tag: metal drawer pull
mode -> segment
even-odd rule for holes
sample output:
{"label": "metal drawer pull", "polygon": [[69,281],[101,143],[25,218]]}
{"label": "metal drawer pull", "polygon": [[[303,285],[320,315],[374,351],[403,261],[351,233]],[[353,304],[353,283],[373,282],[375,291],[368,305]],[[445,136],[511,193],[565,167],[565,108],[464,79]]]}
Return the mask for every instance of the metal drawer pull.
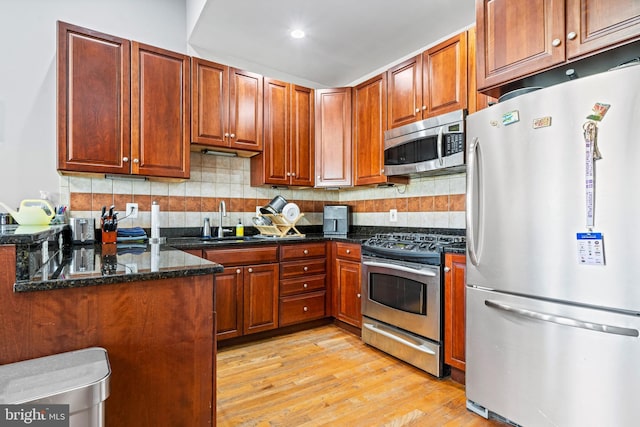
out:
{"label": "metal drawer pull", "polygon": [[348,248],[346,251],[346,254],[350,254],[351,252],[350,248],[349,250]]}
{"label": "metal drawer pull", "polygon": [[306,266],[304,266],[303,269],[305,272],[308,271],[308,267]]}
{"label": "metal drawer pull", "polygon": [[236,274],[240,274],[241,273],[241,269],[237,269],[236,272]]}
{"label": "metal drawer pull", "polygon": [[248,268],[248,272],[251,273],[253,272],[253,269],[252,268]]}
{"label": "metal drawer pull", "polygon": [[373,332],[380,334],[395,341],[419,351],[432,355],[435,355],[435,352],[428,348],[422,345],[418,345],[401,338],[393,334],[383,330],[371,324],[365,323],[363,326]]}
{"label": "metal drawer pull", "polygon": [[307,288],[308,286],[307,282],[306,284],[305,282],[303,285],[303,288]]}
{"label": "metal drawer pull", "polygon": [[305,248],[303,252],[305,255],[309,253],[310,252],[306,249]]}
{"label": "metal drawer pull", "polygon": [[635,337],[639,337],[639,330],[596,323],[545,313],[510,306],[505,304],[490,300],[485,300],[485,305],[489,307],[494,308],[519,315],[525,317],[566,326],[580,328],[605,333]]}
{"label": "metal drawer pull", "polygon": [[307,312],[308,311],[308,307],[304,306],[303,309],[304,312]]}
{"label": "metal drawer pull", "polygon": [[428,270],[418,270],[411,268],[406,267],[393,264],[378,262],[369,261],[365,261],[363,264],[367,266],[381,267],[406,272],[426,276],[435,277],[436,273],[432,271]]}

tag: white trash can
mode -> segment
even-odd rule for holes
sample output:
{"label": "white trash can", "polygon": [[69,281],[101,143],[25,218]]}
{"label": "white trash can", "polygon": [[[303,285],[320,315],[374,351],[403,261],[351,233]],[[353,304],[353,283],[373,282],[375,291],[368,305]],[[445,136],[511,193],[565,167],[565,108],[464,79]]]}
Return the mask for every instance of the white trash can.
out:
{"label": "white trash can", "polygon": [[[0,366],[0,405],[22,405],[26,404],[41,405],[69,405],[69,427],[103,427],[105,422],[104,409],[104,402],[109,395],[109,378],[111,373],[106,350],[99,347],[85,349],[38,358]],[[0,416],[12,417],[11,411],[7,409],[6,415],[0,414]],[[20,417],[20,413],[16,411],[15,416]]]}

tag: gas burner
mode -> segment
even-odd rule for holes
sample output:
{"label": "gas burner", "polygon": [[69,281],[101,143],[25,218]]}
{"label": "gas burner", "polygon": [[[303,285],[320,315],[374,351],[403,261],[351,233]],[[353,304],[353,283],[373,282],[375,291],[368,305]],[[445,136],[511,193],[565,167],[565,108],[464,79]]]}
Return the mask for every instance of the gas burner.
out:
{"label": "gas burner", "polygon": [[448,248],[464,248],[465,244],[465,237],[457,235],[431,234],[419,233],[382,233],[373,236],[363,243],[363,253],[370,256],[394,259],[403,259],[426,264],[437,265],[442,263],[442,253]]}

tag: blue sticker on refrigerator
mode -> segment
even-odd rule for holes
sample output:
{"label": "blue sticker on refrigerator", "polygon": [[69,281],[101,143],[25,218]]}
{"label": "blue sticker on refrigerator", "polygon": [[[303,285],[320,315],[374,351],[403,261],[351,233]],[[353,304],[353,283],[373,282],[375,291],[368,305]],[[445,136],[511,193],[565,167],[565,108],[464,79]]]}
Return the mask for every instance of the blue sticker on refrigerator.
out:
{"label": "blue sticker on refrigerator", "polygon": [[578,261],[580,264],[591,265],[605,265],[603,238],[602,233],[592,232],[586,233],[577,233]]}

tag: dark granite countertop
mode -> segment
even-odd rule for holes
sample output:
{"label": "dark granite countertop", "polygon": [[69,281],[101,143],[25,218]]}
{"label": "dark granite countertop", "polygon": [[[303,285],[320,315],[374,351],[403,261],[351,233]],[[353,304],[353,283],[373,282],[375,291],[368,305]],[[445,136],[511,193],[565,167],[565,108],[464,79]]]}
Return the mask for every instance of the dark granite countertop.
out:
{"label": "dark granite countertop", "polygon": [[25,225],[0,225],[0,244],[34,244],[48,239],[62,232],[69,225],[42,225],[44,226],[33,225],[29,226]]}
{"label": "dark granite countertop", "polygon": [[38,272],[27,280],[19,280],[14,285],[14,292],[25,292],[133,282],[137,281],[174,278],[223,272],[223,266],[174,248],[162,244],[124,245],[109,244],[105,245],[75,246],[69,250],[56,252]]}

